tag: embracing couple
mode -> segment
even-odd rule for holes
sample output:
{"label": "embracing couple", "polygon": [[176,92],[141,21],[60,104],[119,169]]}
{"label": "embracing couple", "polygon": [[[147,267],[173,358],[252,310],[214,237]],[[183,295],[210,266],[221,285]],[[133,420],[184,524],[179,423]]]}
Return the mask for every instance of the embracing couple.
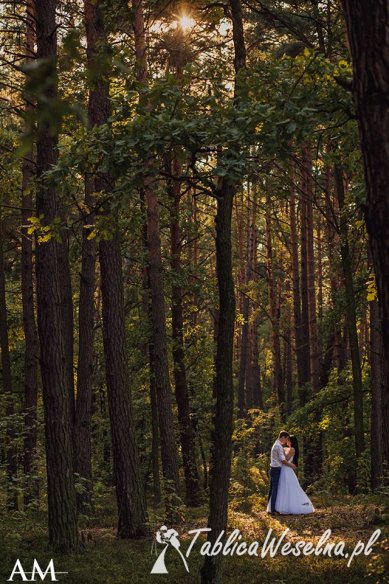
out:
{"label": "embracing couple", "polygon": [[308,514],[313,512],[314,508],[310,500],[300,485],[295,471],[298,465],[299,451],[297,439],[295,436],[291,436],[283,430],[279,435],[271,450],[270,475],[270,487],[268,501],[267,512],[271,514]]}

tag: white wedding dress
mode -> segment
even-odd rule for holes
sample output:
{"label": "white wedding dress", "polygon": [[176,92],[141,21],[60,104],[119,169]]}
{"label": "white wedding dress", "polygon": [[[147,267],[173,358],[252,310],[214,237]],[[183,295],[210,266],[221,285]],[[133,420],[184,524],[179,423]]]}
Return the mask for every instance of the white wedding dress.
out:
{"label": "white wedding dress", "polygon": [[[277,493],[277,497],[275,507],[276,511],[282,514],[291,514],[295,515],[304,514],[309,514],[314,512],[314,508],[309,498],[300,485],[294,469],[283,464],[281,469]],[[267,511],[270,512],[270,500],[267,507]],[[293,457],[288,461],[293,463]]]}

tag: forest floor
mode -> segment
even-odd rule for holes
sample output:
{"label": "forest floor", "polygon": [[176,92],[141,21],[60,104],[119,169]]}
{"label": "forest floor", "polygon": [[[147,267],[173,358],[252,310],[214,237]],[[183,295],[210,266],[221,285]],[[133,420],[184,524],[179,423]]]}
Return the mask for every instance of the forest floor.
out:
{"label": "forest floor", "polygon": [[[312,498],[316,511],[312,516],[268,516],[264,510],[264,500],[258,500],[249,512],[245,512],[233,503],[229,518],[229,530],[240,529],[243,541],[260,541],[259,557],[241,556],[226,557],[224,567],[224,584],[286,583],[291,584],[353,584],[370,582],[379,583],[389,582],[389,506],[385,505],[382,497],[360,496],[335,499]],[[113,502],[104,505],[99,504],[92,519],[82,518],[84,539],[88,540],[83,553],[70,556],[58,556],[47,550],[46,513],[15,513],[11,516],[0,515],[0,582],[7,582],[18,557],[26,571],[31,571],[33,559],[37,559],[41,567],[45,567],[53,556],[56,571],[69,572],[57,577],[65,584],[101,584],[105,583],[126,584],[190,584],[199,582],[199,573],[203,559],[199,551],[205,538],[197,541],[188,559],[190,574],[186,572],[181,559],[174,549],[169,549],[166,554],[167,575],[151,575],[150,571],[157,556],[153,550],[153,536],[137,541],[126,541],[115,539],[115,518]],[[331,529],[331,542],[345,541],[345,550],[350,554],[359,540],[367,544],[375,529],[381,529],[382,533],[369,556],[362,555],[354,559],[349,568],[345,557],[325,558],[313,555],[305,557],[282,556],[278,553],[275,557],[260,558],[262,545],[270,528],[278,537],[288,528],[287,541],[294,542],[302,540],[316,544],[326,529]],[[194,536],[188,534],[188,530],[206,527],[206,506],[187,512],[184,523],[175,527],[180,535],[181,549],[184,554]],[[163,509],[157,509],[150,513],[150,530],[153,535],[163,523]],[[21,576],[15,576],[14,581],[21,581]],[[158,554],[164,547],[158,545]]]}

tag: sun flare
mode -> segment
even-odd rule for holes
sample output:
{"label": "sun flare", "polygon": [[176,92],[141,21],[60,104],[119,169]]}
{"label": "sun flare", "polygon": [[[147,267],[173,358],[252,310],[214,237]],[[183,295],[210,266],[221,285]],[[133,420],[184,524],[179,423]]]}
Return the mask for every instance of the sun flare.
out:
{"label": "sun flare", "polygon": [[194,19],[186,15],[183,15],[179,17],[178,22],[181,29],[185,32],[189,31],[191,29],[195,26],[196,22]]}

